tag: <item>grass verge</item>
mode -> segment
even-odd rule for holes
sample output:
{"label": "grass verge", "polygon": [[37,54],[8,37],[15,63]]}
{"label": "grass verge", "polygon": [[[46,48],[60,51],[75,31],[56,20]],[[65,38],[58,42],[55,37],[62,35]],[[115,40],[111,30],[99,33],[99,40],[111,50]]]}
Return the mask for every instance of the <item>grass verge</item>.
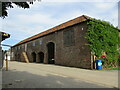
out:
{"label": "grass verge", "polygon": [[106,69],[104,70],[120,70],[120,67],[116,68],[112,68]]}

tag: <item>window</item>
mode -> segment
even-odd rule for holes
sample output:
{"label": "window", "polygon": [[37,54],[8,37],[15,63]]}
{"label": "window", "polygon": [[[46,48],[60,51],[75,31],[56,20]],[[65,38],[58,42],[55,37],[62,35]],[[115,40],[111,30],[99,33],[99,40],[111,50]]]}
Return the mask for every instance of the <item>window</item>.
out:
{"label": "window", "polygon": [[35,42],[33,42],[33,46],[35,46]]}
{"label": "window", "polygon": [[75,42],[74,37],[74,30],[73,29],[71,30],[64,31],[64,36],[63,34],[64,38],[63,37],[64,40],[64,45],[66,46],[70,46],[74,45]]}
{"label": "window", "polygon": [[22,48],[24,48],[24,44],[22,44]]}
{"label": "window", "polygon": [[18,49],[20,49],[20,46],[18,46]]}
{"label": "window", "polygon": [[15,50],[18,50],[18,47],[15,47]]}
{"label": "window", "polygon": [[42,40],[40,40],[39,42],[40,46],[42,44]]}

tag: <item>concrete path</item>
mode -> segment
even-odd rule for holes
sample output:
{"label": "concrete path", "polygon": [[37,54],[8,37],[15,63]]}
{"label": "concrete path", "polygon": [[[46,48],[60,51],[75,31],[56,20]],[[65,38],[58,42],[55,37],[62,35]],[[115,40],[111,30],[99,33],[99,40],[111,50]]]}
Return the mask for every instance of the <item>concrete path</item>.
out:
{"label": "concrete path", "polygon": [[[77,88],[106,88],[104,87],[111,88],[117,88],[118,86],[118,71],[105,71],[89,70],[77,68],[67,67],[54,65],[44,64],[29,63],[29,64],[18,62],[13,61],[9,62],[9,71],[5,71],[3,68],[3,87],[25,87],[25,84],[28,87],[33,87],[28,83],[32,81],[34,85],[32,86],[37,87],[50,87],[48,88],[56,87],[61,88],[59,87],[70,88],[68,87]],[[35,79],[35,75],[39,76],[39,77]],[[16,84],[18,82],[23,82],[20,84]],[[8,86],[6,86],[6,84],[11,84]],[[52,82],[55,81],[55,83]],[[37,86],[38,83],[39,86]],[[39,81],[42,80],[41,82]],[[43,78],[44,76],[44,80]],[[14,85],[12,84],[14,83]],[[37,84],[35,84],[36,82]]]}

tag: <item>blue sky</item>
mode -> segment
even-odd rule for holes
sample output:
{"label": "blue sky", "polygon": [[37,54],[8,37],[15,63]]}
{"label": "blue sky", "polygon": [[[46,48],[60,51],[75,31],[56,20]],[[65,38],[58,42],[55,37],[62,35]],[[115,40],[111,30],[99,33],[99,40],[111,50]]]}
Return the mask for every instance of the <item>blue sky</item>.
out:
{"label": "blue sky", "polygon": [[[9,15],[4,19],[0,19],[1,22],[2,20],[2,24],[0,21],[0,30],[1,30],[10,34],[11,34],[11,38],[7,39],[1,43],[4,43],[2,44],[14,45],[22,40],[39,33],[49,29],[53,27],[58,25],[75,18],[82,15],[86,15],[94,18],[103,20],[108,21],[115,26],[118,26],[118,1],[120,0],[91,0],[91,3],[90,0],[50,0],[42,0],[42,2],[36,2],[32,5],[30,5],[30,9],[23,9],[16,6],[12,9],[8,9]],[[3,47],[3,49],[8,49],[7,47]]]}

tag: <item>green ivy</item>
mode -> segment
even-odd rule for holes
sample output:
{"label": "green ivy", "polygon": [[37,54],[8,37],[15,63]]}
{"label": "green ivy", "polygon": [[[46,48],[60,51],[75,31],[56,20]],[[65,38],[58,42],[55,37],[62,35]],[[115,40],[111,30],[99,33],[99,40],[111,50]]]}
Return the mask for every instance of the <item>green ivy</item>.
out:
{"label": "green ivy", "polygon": [[118,60],[118,49],[117,51],[119,42],[118,38],[119,39],[118,33],[119,35],[118,28],[113,26],[113,25],[108,22],[94,19],[93,19],[87,22],[88,28],[87,34],[86,38],[88,39],[89,45],[91,49],[95,54],[97,57],[97,58],[101,57],[102,53],[102,51],[106,52],[107,56],[107,59],[111,61],[114,60]]}

